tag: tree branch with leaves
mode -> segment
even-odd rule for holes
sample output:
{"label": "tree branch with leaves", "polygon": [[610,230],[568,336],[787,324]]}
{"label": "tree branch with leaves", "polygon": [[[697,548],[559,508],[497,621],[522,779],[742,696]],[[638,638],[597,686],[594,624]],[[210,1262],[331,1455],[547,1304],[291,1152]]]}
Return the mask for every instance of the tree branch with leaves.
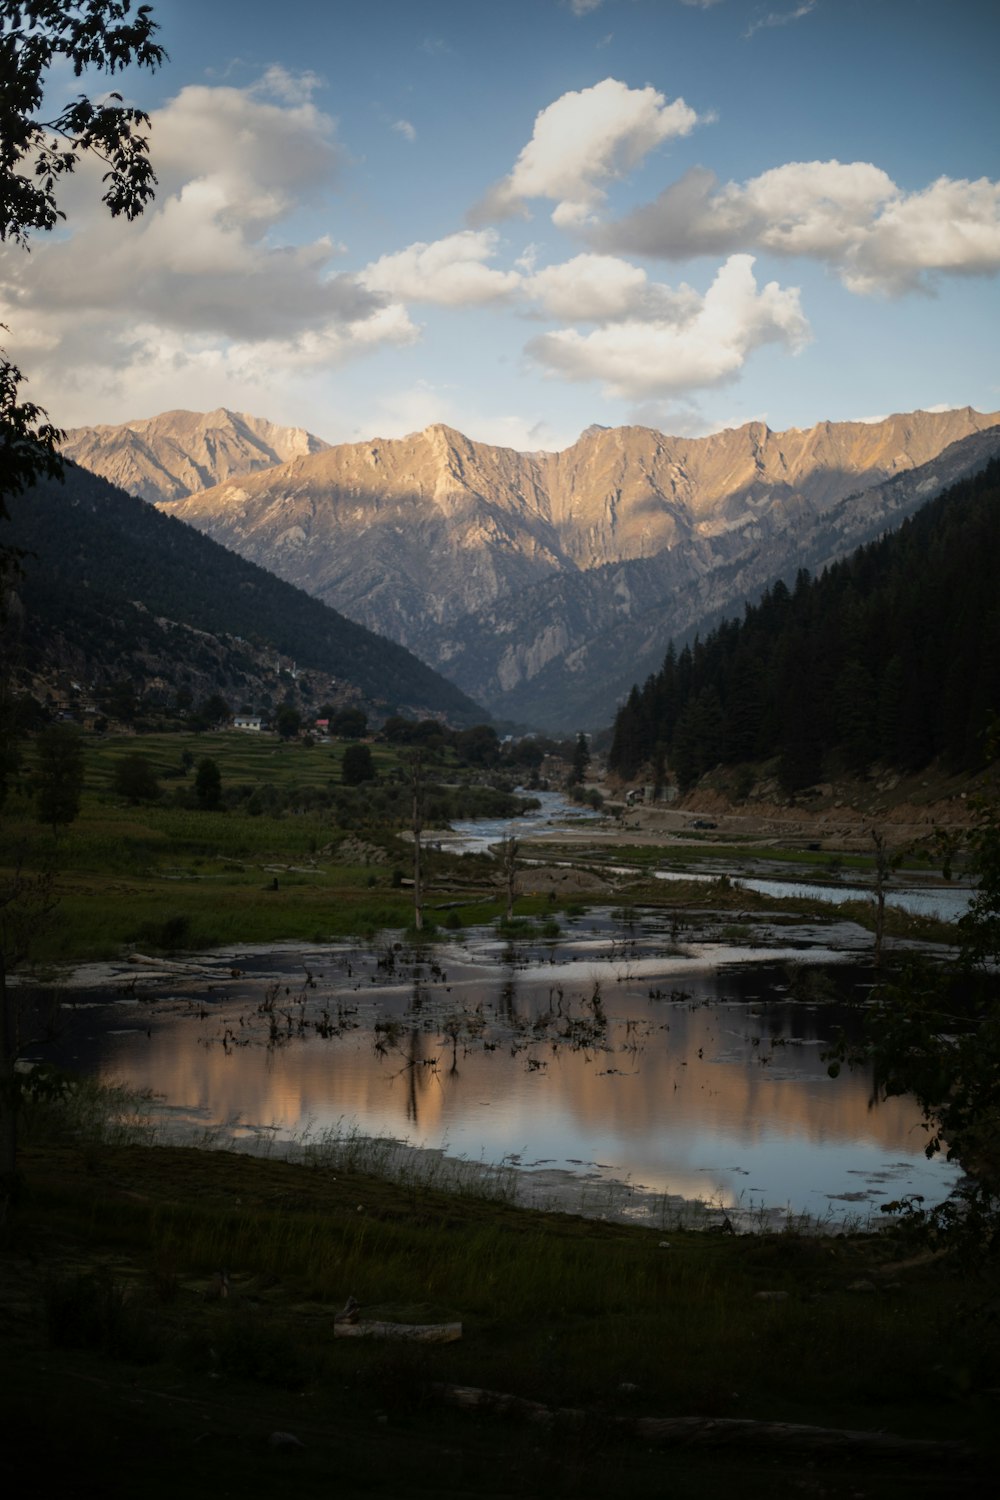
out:
{"label": "tree branch with leaves", "polygon": [[[67,61],[77,78],[89,70],[113,76],[132,66],[156,69],[167,55],[153,39],[158,27],[147,4],[134,9],[130,0],[0,0],[0,239],[28,248],[32,232],[52,230],[64,216],[58,206],[57,187],[85,157],[94,157],[105,164],[103,201],[113,217],[137,218],[153,197],[157,181],[149,157],[149,116],[113,92],[95,99],[83,94],[48,113],[45,107],[52,66]],[[57,450],[64,434],[50,423],[43,408],[20,398],[22,372],[0,352],[0,520],[8,516],[6,501],[25,492],[41,477],[61,477],[62,463]],[[0,552],[0,561],[9,561],[12,554]]]}
{"label": "tree branch with leaves", "polygon": [[[130,0],[0,0],[0,240],[28,249],[32,233],[51,231],[64,216],[58,205],[58,188],[83,159],[94,158],[105,164],[102,200],[113,217],[137,218],[151,200],[157,183],[148,152],[149,116],[114,92],[93,98],[85,94],[47,110],[54,67],[67,63],[77,79],[89,71],[114,76],[131,67],[157,69],[167,56],[154,37],[158,28],[148,5],[133,6]],[[8,973],[27,956],[32,938],[48,918],[53,902],[51,877],[25,875],[19,866],[0,887],[0,1176],[12,1176],[16,1162],[17,1072],[19,1011],[7,981]],[[27,494],[40,478],[61,478],[64,464],[58,451],[63,435],[38,404],[22,399],[23,372],[0,351],[0,521],[9,519],[8,502]],[[8,589],[18,577],[21,553],[0,540],[0,624],[5,620]],[[11,758],[10,694],[0,682],[0,795]],[[46,812],[55,827],[66,820],[66,799]]]}

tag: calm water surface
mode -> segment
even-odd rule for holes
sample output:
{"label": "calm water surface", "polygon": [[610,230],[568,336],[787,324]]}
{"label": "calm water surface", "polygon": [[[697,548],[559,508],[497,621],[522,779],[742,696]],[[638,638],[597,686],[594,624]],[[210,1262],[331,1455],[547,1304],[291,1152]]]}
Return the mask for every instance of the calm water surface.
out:
{"label": "calm water surface", "polygon": [[603,911],[572,922],[555,940],[524,933],[511,944],[480,928],[419,955],[386,939],[371,950],[348,945],[227,952],[199,960],[197,970],[137,979],[134,967],[78,993],[64,1060],[162,1095],[164,1116],[175,1133],[219,1127],[233,1136],[286,1139],[349,1128],[491,1163],[511,1162],[523,1170],[527,1196],[574,1209],[656,1215],[663,1196],[823,1216],[870,1212],[909,1191],[942,1198],[958,1175],[943,1162],[927,1163],[917,1108],[907,1099],[870,1107],[871,1079],[848,1071],[831,1080],[821,1053],[838,1026],[855,1029],[873,977],[864,964],[871,936],[849,923],[789,933],[760,924],[747,932],[753,947],[688,940],[663,912],[641,914],[629,924]]}

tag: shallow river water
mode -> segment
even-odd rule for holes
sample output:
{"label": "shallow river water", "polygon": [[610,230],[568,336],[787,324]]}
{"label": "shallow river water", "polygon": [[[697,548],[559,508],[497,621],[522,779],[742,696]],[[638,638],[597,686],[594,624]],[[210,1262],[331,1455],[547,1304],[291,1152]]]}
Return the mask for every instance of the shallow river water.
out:
{"label": "shallow river water", "polygon": [[347,943],[232,951],[176,965],[128,964],[77,974],[62,1057],[69,1064],[156,1093],[159,1119],[171,1136],[190,1139],[206,1132],[254,1146],[345,1134],[397,1140],[469,1160],[518,1167],[521,1199],[549,1206],[669,1225],[682,1203],[706,1203],[746,1221],[804,1214],[828,1224],[876,1215],[879,1203],[917,1191],[937,1201],[958,1176],[942,1161],[926,1162],[918,1110],[909,1099],[870,1105],[871,1079],[847,1070],[830,1079],[822,1052],[839,1026],[854,1031],[871,984],[870,935],[848,922],[780,929],[761,917],[740,930],[744,947],[678,926],[669,912],[643,912],[626,919],[605,910],[561,923],[558,937],[527,929],[505,942],[491,929],[469,929],[418,954],[389,934],[368,950]]}
{"label": "shallow river water", "polygon": [[[457,852],[481,852],[497,845],[504,837],[515,836],[524,846],[524,855],[530,859],[532,841],[570,839],[579,853],[580,843],[602,826],[601,815],[586,807],[571,805],[558,793],[536,793],[539,809],[515,819],[457,821],[441,841]],[[777,899],[792,898],[837,905],[873,899],[871,887],[835,879],[784,878],[772,873],[751,873],[707,854],[702,868],[658,868],[651,872],[658,880],[709,883],[724,875],[742,888]],[[900,878],[898,874],[890,877],[886,890],[887,904],[920,916],[955,922],[967,909],[971,894],[970,887],[959,883],[947,884],[928,879],[919,884]],[[639,873],[624,866],[614,868],[613,874]]]}

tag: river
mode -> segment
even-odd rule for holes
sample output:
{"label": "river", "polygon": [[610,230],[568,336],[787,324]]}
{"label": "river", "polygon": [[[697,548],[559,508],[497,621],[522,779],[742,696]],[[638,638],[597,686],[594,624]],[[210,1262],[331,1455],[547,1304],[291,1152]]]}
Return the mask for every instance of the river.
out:
{"label": "river", "polygon": [[[601,828],[602,816],[591,809],[568,803],[559,793],[535,793],[540,803],[538,811],[510,819],[456,821],[450,833],[441,836],[442,845],[458,852],[484,852],[506,837],[515,837],[524,845],[541,840],[572,839],[579,853],[580,841]],[[814,901],[836,906],[856,901],[872,901],[872,887],[831,880],[788,879],[770,875],[750,874],[739,864],[712,858],[709,852],[705,861],[712,868],[656,869],[651,872],[657,880],[713,882],[723,875],[744,889],[779,899],[789,898]],[[960,883],[913,882],[893,876],[886,886],[886,904],[911,913],[952,923],[968,909],[972,888]],[[636,868],[622,865],[611,867],[611,874],[639,874]]]}
{"label": "river", "polygon": [[738,937],[685,928],[670,911],[618,912],[602,909],[500,937],[493,928],[472,928],[422,951],[409,950],[391,933],[369,948],[349,943],[229,950],[167,967],[121,965],[77,974],[62,1058],[71,1065],[158,1095],[154,1112],[168,1136],[282,1149],[357,1136],[401,1142],[445,1156],[516,1168],[522,1201],[668,1227],[686,1206],[702,1204],[743,1224],[784,1222],[788,1215],[831,1225],[876,1216],[879,1203],[913,1192],[940,1199],[958,1178],[954,1168],[923,1156],[924,1135],[914,1103],[897,1099],[872,1108],[870,1077],[847,1070],[831,1079],[822,1054],[837,1028],[856,1029],[871,986],[870,934],[847,921],[782,927],[744,920]]}

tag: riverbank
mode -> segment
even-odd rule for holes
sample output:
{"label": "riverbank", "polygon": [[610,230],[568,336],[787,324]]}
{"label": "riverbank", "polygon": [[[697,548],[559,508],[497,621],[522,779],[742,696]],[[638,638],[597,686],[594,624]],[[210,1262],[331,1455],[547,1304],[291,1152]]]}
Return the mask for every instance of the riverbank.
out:
{"label": "riverbank", "polygon": [[[270,1495],[291,1484],[300,1495],[649,1496],[669,1480],[671,1496],[817,1494],[817,1454],[827,1497],[980,1495],[994,1459],[995,1327],[977,1317],[972,1304],[996,1294],[991,1283],[971,1284],[957,1263],[914,1254],[885,1235],[819,1242],[791,1234],[756,1237],[652,1231],[549,1216],[362,1176],[223,1153],[52,1141],[23,1153],[25,1195],[5,1224],[0,1267],[5,1414],[18,1439],[3,1446],[0,1473],[23,1480],[25,1461],[50,1475],[68,1468],[106,1496],[147,1495]],[[461,1325],[461,1339],[441,1345],[335,1337],[335,1315],[353,1295],[363,1321]],[[498,1392],[537,1405],[471,1415],[446,1404],[455,1388]],[[650,1417],[700,1421],[698,1445],[663,1448],[637,1423]],[[765,1423],[871,1433],[872,1447],[838,1436],[765,1438]],[[894,1434],[919,1445],[890,1457],[873,1435]]]}
{"label": "riverbank", "polygon": [[782,796],[775,777],[757,780],[746,795],[735,800],[725,776],[707,777],[681,800],[669,806],[638,804],[621,808],[617,831],[640,844],[696,834],[713,840],[800,841],[818,845],[824,852],[871,852],[871,831],[877,829],[892,849],[925,845],[939,828],[962,840],[976,824],[975,798],[982,790],[984,777],[950,776],[933,767],[910,778],[893,773],[866,779],[822,783],[795,797]]}
{"label": "riverbank", "polygon": [[633,807],[599,836],[605,839],[642,845],[672,841],[685,842],[693,836],[720,842],[731,840],[783,843],[798,841],[828,852],[871,852],[873,827],[884,835],[890,848],[904,848],[927,841],[940,826],[966,834],[974,825],[973,813],[964,805],[929,805],[923,809],[906,803],[873,815],[856,809],[762,805],[750,811],[735,810],[724,799],[703,793],[685,801],[684,807]]}

